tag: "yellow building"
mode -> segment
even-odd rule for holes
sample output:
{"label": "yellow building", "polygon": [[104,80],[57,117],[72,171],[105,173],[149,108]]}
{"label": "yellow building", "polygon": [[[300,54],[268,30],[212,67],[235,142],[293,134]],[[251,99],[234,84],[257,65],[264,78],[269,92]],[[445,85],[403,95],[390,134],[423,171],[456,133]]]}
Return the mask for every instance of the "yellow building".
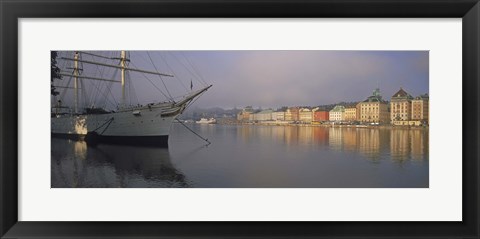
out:
{"label": "yellow building", "polygon": [[419,121],[423,123],[424,124],[428,124],[429,118],[429,96],[427,94],[419,96],[412,100],[412,113],[411,111],[412,120]]}
{"label": "yellow building", "polygon": [[307,108],[301,108],[299,111],[299,121],[303,122],[304,123],[311,123],[313,119],[313,114],[311,110]]}
{"label": "yellow building", "polygon": [[275,115],[274,120],[281,121],[285,121],[285,112],[281,111],[274,112]]}
{"label": "yellow building", "polygon": [[377,87],[371,96],[370,96],[364,101],[357,104],[357,110],[359,110],[359,121],[369,123],[389,123],[389,115],[387,103],[381,98],[380,91]]}
{"label": "yellow building", "polygon": [[412,103],[413,97],[401,88],[400,89],[400,90],[395,93],[391,98],[390,108],[391,110],[390,115],[390,119],[392,124],[399,125],[406,124],[406,122],[411,120],[412,119],[411,115],[412,111]]}
{"label": "yellow building", "polygon": [[358,118],[357,113],[358,115],[357,109],[355,105],[351,106],[347,106],[345,109],[344,118],[345,121],[357,121]]}
{"label": "yellow building", "polygon": [[253,114],[254,111],[252,106],[248,106],[241,110],[237,115],[237,120],[240,121],[249,121],[250,119],[250,115]]}

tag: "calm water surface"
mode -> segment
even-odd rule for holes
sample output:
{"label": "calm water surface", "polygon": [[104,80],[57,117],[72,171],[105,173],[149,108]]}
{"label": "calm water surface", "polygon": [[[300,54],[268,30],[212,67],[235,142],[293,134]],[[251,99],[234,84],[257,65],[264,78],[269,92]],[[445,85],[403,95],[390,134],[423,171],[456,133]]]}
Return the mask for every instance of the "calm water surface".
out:
{"label": "calm water surface", "polygon": [[206,125],[192,124],[188,126],[213,143],[208,146],[181,125],[173,124],[168,148],[160,148],[110,145],[87,146],[86,142],[52,138],[51,181],[52,187],[189,187],[211,188],[264,187],[301,188],[390,187],[429,187],[428,129],[392,129],[336,128],[287,126],[222,125]]}

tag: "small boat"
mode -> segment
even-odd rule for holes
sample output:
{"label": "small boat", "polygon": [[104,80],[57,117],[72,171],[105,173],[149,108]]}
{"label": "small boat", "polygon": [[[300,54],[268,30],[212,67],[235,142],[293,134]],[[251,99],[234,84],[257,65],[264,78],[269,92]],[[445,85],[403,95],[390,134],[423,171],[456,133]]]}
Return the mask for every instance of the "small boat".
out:
{"label": "small boat", "polygon": [[216,119],[214,118],[206,119],[208,118],[202,118],[198,121],[196,121],[196,123],[201,124],[216,124]]}

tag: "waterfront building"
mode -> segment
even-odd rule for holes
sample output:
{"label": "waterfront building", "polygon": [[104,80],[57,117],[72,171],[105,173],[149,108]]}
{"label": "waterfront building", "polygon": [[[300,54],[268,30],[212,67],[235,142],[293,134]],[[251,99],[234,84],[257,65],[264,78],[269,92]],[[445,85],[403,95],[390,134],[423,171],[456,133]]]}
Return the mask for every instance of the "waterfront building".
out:
{"label": "waterfront building", "polygon": [[318,122],[322,122],[329,121],[329,112],[324,110],[317,110],[313,112],[313,121]]}
{"label": "waterfront building", "polygon": [[290,107],[286,110],[285,115],[285,120],[288,121],[299,121],[299,108],[297,107]]}
{"label": "waterfront building", "polygon": [[299,111],[299,121],[305,123],[311,123],[313,119],[312,111],[308,108],[301,108]]}
{"label": "waterfront building", "polygon": [[293,121],[292,112],[291,113],[290,109],[287,109],[285,112],[285,121]]}
{"label": "waterfront building", "polygon": [[251,115],[251,121],[271,121],[273,120],[273,116],[274,112],[271,110],[265,110],[252,114]]}
{"label": "waterfront building", "polygon": [[237,115],[237,120],[240,121],[248,121],[250,120],[250,116],[254,111],[252,106],[248,106],[243,109]]}
{"label": "waterfront building", "polygon": [[332,121],[338,121],[336,122],[344,121],[345,119],[345,107],[340,105],[336,105],[331,111],[330,109],[329,116],[329,120]]}
{"label": "waterfront building", "polygon": [[412,113],[411,113],[413,122],[414,121],[419,121],[423,124],[428,124],[429,116],[429,98],[428,94],[424,94],[424,95],[419,96],[412,100]]}
{"label": "waterfront building", "polygon": [[274,120],[281,121],[285,121],[285,112],[283,111],[276,111],[275,113],[274,111],[275,118],[274,116]]}
{"label": "waterfront building", "polygon": [[350,105],[345,108],[345,113],[344,120],[347,121],[357,121],[358,117],[357,114],[358,114],[357,110],[356,105]]}
{"label": "waterfront building", "polygon": [[378,88],[373,91],[372,95],[365,100],[357,104],[357,110],[359,110],[359,121],[367,123],[385,123],[389,122],[389,118],[388,105],[386,101],[384,101],[380,93],[380,91]]}
{"label": "waterfront building", "polygon": [[408,123],[411,119],[412,107],[412,103],[413,97],[404,90],[401,87],[400,90],[395,93],[391,98],[390,109],[391,107],[390,117],[392,124],[397,125],[407,125]]}

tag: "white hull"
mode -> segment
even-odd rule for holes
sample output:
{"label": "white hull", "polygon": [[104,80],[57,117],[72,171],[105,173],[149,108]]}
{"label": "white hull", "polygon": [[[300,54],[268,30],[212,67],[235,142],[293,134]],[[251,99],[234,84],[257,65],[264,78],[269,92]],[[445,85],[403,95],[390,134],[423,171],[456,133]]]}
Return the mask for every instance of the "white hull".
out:
{"label": "white hull", "polygon": [[52,117],[51,124],[51,133],[56,134],[77,136],[83,136],[93,132],[103,136],[137,136],[168,136],[172,122],[178,114],[182,112],[184,108],[172,106],[171,104],[158,104],[156,105],[134,108],[118,112],[103,114],[89,114],[73,116],[71,115]]}
{"label": "white hull", "polygon": [[201,120],[197,121],[196,122],[196,123],[201,124],[216,124],[216,120],[213,118],[209,119],[203,118]]}
{"label": "white hull", "polygon": [[74,137],[92,135],[98,135],[105,139],[108,139],[117,143],[122,143],[122,138],[127,138],[135,143],[142,143],[146,140],[156,140],[160,138],[167,141],[171,126],[177,116],[182,113],[192,100],[211,87],[211,85],[200,90],[193,92],[186,96],[178,102],[168,102],[164,103],[150,104],[143,106],[122,109],[117,112],[98,114],[66,115],[58,115],[51,118],[51,130],[52,134]]}

